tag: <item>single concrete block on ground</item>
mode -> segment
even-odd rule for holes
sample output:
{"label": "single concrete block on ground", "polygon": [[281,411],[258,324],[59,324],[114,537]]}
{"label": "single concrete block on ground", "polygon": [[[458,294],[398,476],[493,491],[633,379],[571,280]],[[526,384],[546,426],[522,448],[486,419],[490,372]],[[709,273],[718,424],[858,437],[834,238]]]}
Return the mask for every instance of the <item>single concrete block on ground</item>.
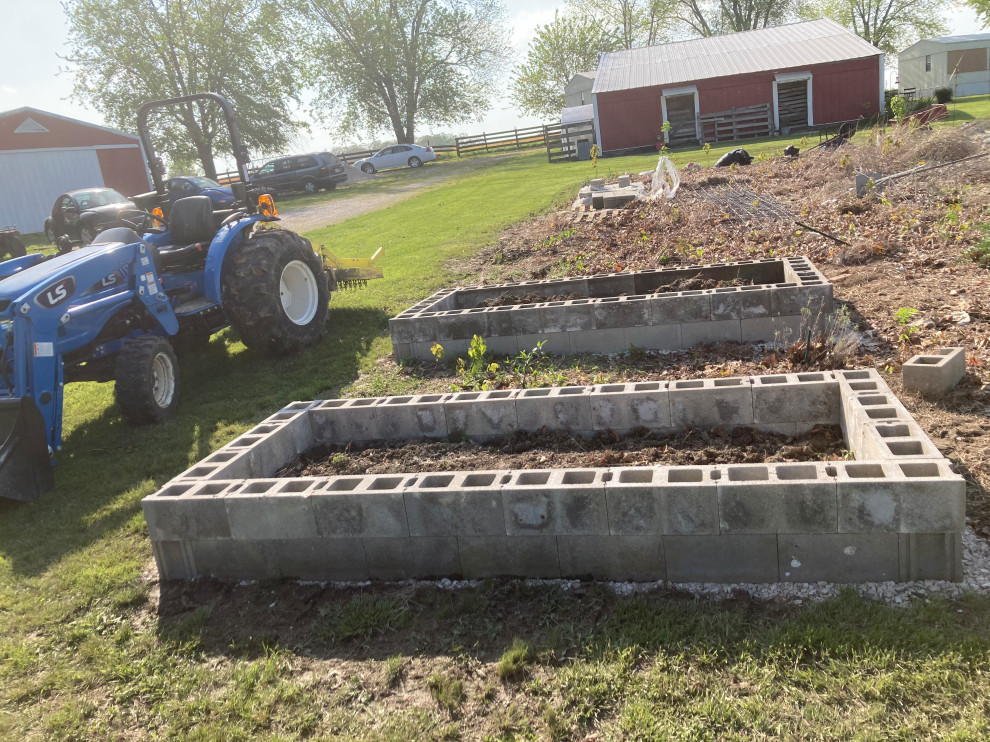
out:
{"label": "single concrete block on ground", "polygon": [[801,463],[770,466],[761,464],[726,466],[723,478],[718,481],[720,532],[725,533],[757,534],[762,533],[837,533],[837,491],[835,477],[828,475],[825,464]]}
{"label": "single concrete block on ground", "polygon": [[731,426],[752,425],[754,421],[752,379],[744,377],[737,378],[711,379],[672,382],[668,391],[672,427],[693,427],[705,429],[721,426]]}
{"label": "single concrete block on ground", "polygon": [[681,342],[686,349],[699,344],[708,344],[726,342],[740,342],[741,334],[740,320],[736,319],[728,319],[703,322],[681,323]]}
{"label": "single concrete block on ground", "polygon": [[963,347],[954,347],[941,350],[936,353],[916,355],[902,365],[903,381],[905,388],[917,391],[925,396],[932,397],[942,396],[952,390],[965,375],[966,369],[965,351]]}
{"label": "single concrete block on ground", "polygon": [[557,536],[561,573],[562,577],[614,580],[650,581],[665,579],[662,537],[627,536],[623,537],[609,536]]}
{"label": "single concrete block on ground", "polygon": [[675,583],[690,582],[751,582],[758,583],[778,581],[778,562],[777,539],[776,535],[749,535],[683,536],[669,535],[664,537],[664,553],[668,580]]}
{"label": "single concrete block on ground", "polygon": [[419,475],[415,484],[403,490],[410,535],[414,537],[445,536],[505,536],[505,523],[501,489],[502,485],[509,477],[509,473],[496,471],[482,472],[440,472]]}
{"label": "single concrete block on ground", "polygon": [[202,576],[197,569],[190,541],[180,540],[152,540],[152,548],[157,567],[161,580],[187,580]]}
{"label": "single concrete block on ground", "polygon": [[872,581],[889,581],[898,579],[898,535],[891,533],[856,534],[817,533],[813,534],[788,534],[779,536],[779,571],[781,581],[796,582],[814,582],[823,580],[852,583]]}
{"label": "single concrete block on ground", "polygon": [[240,580],[248,579],[261,580],[281,578],[281,574],[277,553],[271,540],[209,539],[190,541],[190,547],[198,576]]}
{"label": "single concrete block on ground", "polygon": [[442,577],[460,576],[462,572],[458,544],[456,537],[438,538],[424,538],[395,539],[385,538],[365,538],[364,543],[370,579],[377,580],[430,579]]}
{"label": "single concrete block on ground", "polygon": [[522,538],[517,536],[495,537],[459,537],[458,542],[463,577],[467,579],[481,579],[501,576],[551,579],[561,577],[556,536],[535,536]]}
{"label": "single concrete block on ground", "polygon": [[369,573],[363,540],[359,538],[318,538],[316,539],[299,539],[273,540],[272,547],[278,561],[281,578],[288,579],[330,581],[363,581],[369,579]]}
{"label": "single concrete block on ground", "polygon": [[513,477],[502,489],[506,534],[513,536],[548,535],[608,535],[608,522],[603,479],[606,469],[581,469],[577,470],[526,470],[513,473]]}
{"label": "single concrete block on ground", "polygon": [[915,533],[911,534],[898,534],[899,552],[899,581],[927,580],[945,580],[959,582],[964,578],[962,560],[963,546],[961,533]]}

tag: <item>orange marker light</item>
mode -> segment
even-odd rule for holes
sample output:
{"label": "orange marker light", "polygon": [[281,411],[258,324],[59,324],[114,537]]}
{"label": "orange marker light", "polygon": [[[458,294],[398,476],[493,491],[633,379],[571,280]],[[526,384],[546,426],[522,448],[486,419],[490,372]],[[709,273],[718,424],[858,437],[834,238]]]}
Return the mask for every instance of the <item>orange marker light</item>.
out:
{"label": "orange marker light", "polygon": [[277,216],[278,214],[272,196],[269,194],[261,194],[258,199],[258,207],[261,214],[265,216]]}
{"label": "orange marker light", "polygon": [[152,210],[151,214],[164,222],[164,213],[161,207],[156,207]]}

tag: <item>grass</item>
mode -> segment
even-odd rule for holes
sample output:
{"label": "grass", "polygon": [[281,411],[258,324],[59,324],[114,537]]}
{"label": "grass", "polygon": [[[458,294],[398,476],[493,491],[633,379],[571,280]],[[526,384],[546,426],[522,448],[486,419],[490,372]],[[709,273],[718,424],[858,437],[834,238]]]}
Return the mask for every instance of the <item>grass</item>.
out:
{"label": "grass", "polygon": [[[866,739],[987,739],[990,695],[990,604],[985,600],[921,603],[904,610],[875,605],[848,594],[824,605],[792,610],[743,604],[722,606],[662,596],[619,598],[597,588],[578,598],[555,589],[489,584],[458,592],[323,594],[292,604],[265,585],[205,587],[206,595],[184,601],[166,584],[159,599],[147,576],[152,557],[139,502],[175,475],[292,400],[337,396],[390,351],[387,319],[441,286],[464,279],[446,270],[449,259],[470,255],[495,239],[499,230],[570,199],[576,187],[595,175],[589,162],[549,166],[538,151],[501,158],[477,158],[454,178],[387,209],[306,235],[343,256],[368,256],[383,245],[385,280],[333,296],[327,338],[298,358],[260,358],[227,332],[181,362],[182,402],[177,416],[161,425],[134,430],[119,420],[111,384],[75,383],[66,388],[64,449],[58,455],[55,490],[29,506],[0,500],[0,738],[79,740],[161,736],[188,739],[402,739],[579,737],[598,729],[606,739],[749,739],[753,738]],[[656,154],[600,160],[598,175],[653,169]],[[406,393],[416,381],[398,376],[379,378],[374,394]],[[677,151],[677,162],[706,161],[741,143],[726,143],[707,152]],[[776,153],[793,138],[741,142],[752,154]],[[517,679],[511,684],[479,683],[480,674]]]}

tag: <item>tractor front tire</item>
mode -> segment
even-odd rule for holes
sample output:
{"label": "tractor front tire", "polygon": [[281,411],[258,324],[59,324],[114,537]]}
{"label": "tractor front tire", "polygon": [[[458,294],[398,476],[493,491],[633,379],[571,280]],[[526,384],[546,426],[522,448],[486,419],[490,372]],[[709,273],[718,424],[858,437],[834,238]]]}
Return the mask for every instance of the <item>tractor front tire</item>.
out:
{"label": "tractor front tire", "polygon": [[309,241],[292,232],[284,230],[259,230],[244,241],[229,258],[222,284],[224,309],[231,324],[249,348],[272,356],[298,352],[318,341],[324,335],[328,309],[329,289],[321,259],[313,250]]}
{"label": "tractor front tire", "polygon": [[177,408],[179,396],[178,361],[174,350],[168,341],[158,335],[145,335],[126,340],[117,358],[115,376],[115,397],[125,421],[132,425],[145,425],[159,422],[170,416]]}

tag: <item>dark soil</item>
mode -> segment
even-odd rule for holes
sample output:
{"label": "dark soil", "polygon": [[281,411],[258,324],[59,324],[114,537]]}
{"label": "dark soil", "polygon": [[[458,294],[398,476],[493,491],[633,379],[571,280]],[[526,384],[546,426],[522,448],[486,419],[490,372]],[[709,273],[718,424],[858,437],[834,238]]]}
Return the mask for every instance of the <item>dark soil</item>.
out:
{"label": "dark soil", "polygon": [[588,298],[585,295],[574,293],[559,294],[547,296],[543,294],[535,293],[521,295],[507,294],[480,302],[475,307],[492,307],[516,305],[576,300]]}
{"label": "dark soil", "polygon": [[710,278],[703,278],[700,273],[693,276],[682,278],[675,282],[659,287],[653,294],[672,293],[684,291],[699,290],[754,285],[755,281],[751,279],[741,279],[721,280]]}
{"label": "dark soil", "polygon": [[841,459],[845,453],[841,430],[836,426],[820,426],[804,435],[792,437],[745,428],[702,430],[690,428],[675,434],[657,434],[641,428],[622,437],[610,431],[587,439],[560,432],[519,433],[487,443],[436,441],[375,442],[367,446],[326,447],[305,453],[277,473],[277,477],[324,476],[347,474],[371,474],[549,468],[584,468],[617,466],[704,465]]}

